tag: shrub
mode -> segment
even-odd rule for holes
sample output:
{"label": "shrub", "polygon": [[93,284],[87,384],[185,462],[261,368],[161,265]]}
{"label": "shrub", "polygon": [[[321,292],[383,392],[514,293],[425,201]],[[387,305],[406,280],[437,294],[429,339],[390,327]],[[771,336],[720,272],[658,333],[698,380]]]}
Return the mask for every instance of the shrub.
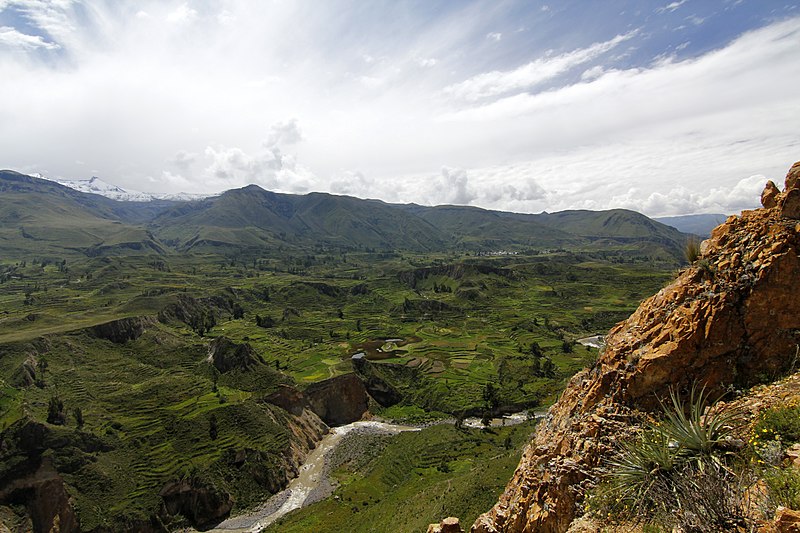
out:
{"label": "shrub", "polygon": [[773,468],[764,472],[764,479],[769,490],[770,503],[775,506],[784,506],[793,509],[800,509],[800,472],[793,468],[779,469],[781,468]]}
{"label": "shrub", "polygon": [[800,442],[800,405],[788,405],[790,406],[770,409],[764,412],[754,427],[754,433],[757,438],[763,441],[770,440],[775,440],[777,436],[783,443],[790,444]]}

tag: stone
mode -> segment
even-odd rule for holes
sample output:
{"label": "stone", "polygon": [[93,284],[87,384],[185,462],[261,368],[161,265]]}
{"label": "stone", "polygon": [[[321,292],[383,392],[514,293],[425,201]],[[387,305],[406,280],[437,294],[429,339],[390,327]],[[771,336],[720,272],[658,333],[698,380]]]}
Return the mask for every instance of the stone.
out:
{"label": "stone", "polygon": [[783,218],[796,219],[800,219],[800,189],[796,188],[786,192],[781,205],[781,215]]}
{"label": "stone", "polygon": [[786,455],[791,465],[795,468],[800,469],[800,443],[796,443],[790,447],[786,451]]}
{"label": "stone", "polygon": [[463,530],[460,525],[459,519],[455,517],[449,517],[442,520],[441,524],[431,524],[428,526],[427,533],[463,533]]}
{"label": "stone", "polygon": [[791,167],[785,179],[785,187],[784,191],[787,192],[790,190],[798,188],[800,185],[800,160]]}
{"label": "stone", "polygon": [[775,528],[778,533],[800,533],[800,512],[781,506],[777,508],[774,523]]}
{"label": "stone", "polygon": [[770,180],[767,183],[764,190],[761,195],[761,202],[763,207],[769,209],[774,208],[777,204],[777,197],[780,193],[780,191],[777,187],[774,182]]}

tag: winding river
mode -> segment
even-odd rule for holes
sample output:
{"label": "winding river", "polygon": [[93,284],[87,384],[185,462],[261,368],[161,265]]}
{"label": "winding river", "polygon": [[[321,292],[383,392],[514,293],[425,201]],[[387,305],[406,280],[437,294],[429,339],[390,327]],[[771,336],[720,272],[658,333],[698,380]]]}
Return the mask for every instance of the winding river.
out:
{"label": "winding river", "polygon": [[311,495],[322,483],[328,481],[324,477],[325,458],[335,449],[345,435],[355,430],[360,429],[383,434],[395,434],[405,431],[419,431],[420,428],[373,421],[359,421],[332,429],[309,454],[300,469],[297,477],[291,480],[287,488],[271,497],[256,509],[228,519],[210,531],[222,533],[245,532],[256,533],[291,511],[303,507]]}
{"label": "winding river", "polygon": [[[310,504],[330,495],[333,489],[329,483],[325,471],[326,459],[342,440],[344,436],[354,431],[391,435],[406,431],[418,431],[423,428],[374,421],[359,421],[349,424],[332,428],[308,455],[298,474],[283,491],[277,493],[255,509],[225,520],[210,531],[221,533],[256,533],[290,512]],[[512,425],[521,423],[530,418],[525,411],[500,418],[492,419],[491,426]],[[463,422],[466,427],[479,428],[483,426],[479,418],[468,418]],[[537,412],[533,415],[537,418],[544,416],[544,412]],[[451,419],[440,423],[454,423]]]}

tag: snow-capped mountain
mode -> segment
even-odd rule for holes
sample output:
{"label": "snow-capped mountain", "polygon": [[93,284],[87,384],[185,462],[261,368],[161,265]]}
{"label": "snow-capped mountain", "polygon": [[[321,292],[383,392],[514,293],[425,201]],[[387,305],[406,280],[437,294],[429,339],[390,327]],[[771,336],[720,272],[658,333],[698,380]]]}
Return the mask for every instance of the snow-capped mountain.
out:
{"label": "snow-capped mountain", "polygon": [[122,201],[145,202],[156,200],[189,201],[210,197],[216,195],[204,194],[178,193],[148,193],[124,189],[118,186],[108,183],[97,177],[93,177],[87,180],[64,180],[48,178],[39,174],[37,177],[49,179],[67,187],[86,193],[101,195],[115,200]]}

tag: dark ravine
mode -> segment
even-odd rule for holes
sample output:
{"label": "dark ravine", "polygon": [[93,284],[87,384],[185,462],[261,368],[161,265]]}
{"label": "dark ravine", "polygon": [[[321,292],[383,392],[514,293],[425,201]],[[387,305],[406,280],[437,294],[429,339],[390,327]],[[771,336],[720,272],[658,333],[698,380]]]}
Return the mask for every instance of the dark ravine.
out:
{"label": "dark ravine", "polygon": [[744,388],[785,374],[792,367],[800,337],[800,206],[800,161],[791,168],[782,193],[771,183],[762,198],[764,208],[731,217],[702,244],[702,257],[657,294],[644,302],[632,316],[612,329],[606,340],[607,347],[594,367],[576,374],[538,429],[535,438],[526,449],[515,474],[494,509],[478,518],[472,528],[472,533],[523,532],[565,532],[580,513],[580,504],[587,488],[597,476],[603,460],[612,454],[618,441],[631,433],[671,388],[686,390],[697,379],[713,394],[730,386]]}

